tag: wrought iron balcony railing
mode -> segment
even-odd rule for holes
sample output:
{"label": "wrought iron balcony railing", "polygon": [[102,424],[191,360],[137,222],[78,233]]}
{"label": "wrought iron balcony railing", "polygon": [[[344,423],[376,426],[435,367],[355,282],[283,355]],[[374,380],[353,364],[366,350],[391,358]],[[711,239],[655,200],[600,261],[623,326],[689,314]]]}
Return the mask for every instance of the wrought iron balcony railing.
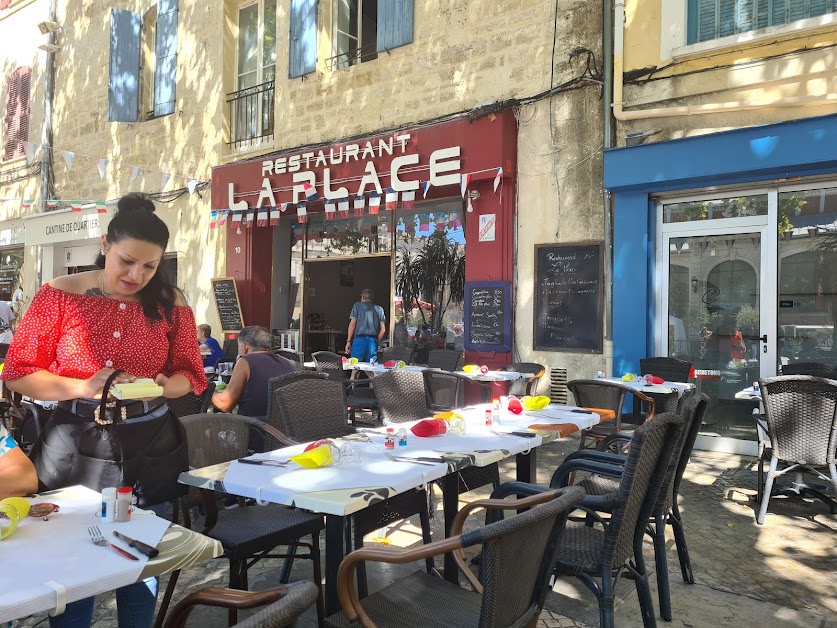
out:
{"label": "wrought iron balcony railing", "polygon": [[231,131],[229,145],[234,149],[244,148],[273,138],[274,126],[275,81],[271,80],[255,86],[244,88],[227,95]]}

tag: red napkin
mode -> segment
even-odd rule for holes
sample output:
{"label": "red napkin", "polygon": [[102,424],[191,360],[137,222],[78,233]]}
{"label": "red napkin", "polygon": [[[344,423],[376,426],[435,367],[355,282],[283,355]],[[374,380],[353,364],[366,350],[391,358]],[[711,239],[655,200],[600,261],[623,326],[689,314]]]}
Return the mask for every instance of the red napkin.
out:
{"label": "red napkin", "polygon": [[480,372],[483,374],[485,374],[489,372],[489,368],[487,366],[483,365],[480,368]]}
{"label": "red napkin", "polygon": [[419,437],[427,437],[445,434],[447,429],[447,422],[442,419],[426,419],[419,422],[412,427],[411,430],[413,434]]}
{"label": "red napkin", "polygon": [[384,367],[388,368],[392,368],[396,366],[396,361],[394,360],[389,360],[384,363]]}
{"label": "red napkin", "polygon": [[663,384],[665,382],[664,378],[663,378],[656,376],[651,375],[647,375],[645,380],[649,383],[659,385],[659,384]]}
{"label": "red napkin", "polygon": [[346,363],[348,360],[348,358],[344,356],[342,358],[342,363]]}

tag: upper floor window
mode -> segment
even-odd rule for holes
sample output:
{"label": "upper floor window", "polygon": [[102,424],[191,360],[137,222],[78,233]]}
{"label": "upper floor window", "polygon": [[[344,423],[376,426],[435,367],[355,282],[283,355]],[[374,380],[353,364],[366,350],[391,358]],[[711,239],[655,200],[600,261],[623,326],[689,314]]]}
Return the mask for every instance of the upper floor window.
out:
{"label": "upper floor window", "polygon": [[25,156],[26,152],[25,144],[28,140],[29,109],[30,97],[31,67],[22,67],[15,70],[9,77],[7,87],[7,97],[5,115],[5,128],[6,132],[4,150],[4,160],[9,160]]}
{"label": "upper floor window", "polygon": [[161,0],[141,18],[138,13],[116,9],[111,10],[110,60],[108,121],[132,122],[142,118],[157,117],[173,113],[175,108],[178,7],[178,0]]}
{"label": "upper floor window", "polygon": [[784,24],[837,11],[837,0],[688,0],[688,44],[696,43],[733,35],[767,27]]}

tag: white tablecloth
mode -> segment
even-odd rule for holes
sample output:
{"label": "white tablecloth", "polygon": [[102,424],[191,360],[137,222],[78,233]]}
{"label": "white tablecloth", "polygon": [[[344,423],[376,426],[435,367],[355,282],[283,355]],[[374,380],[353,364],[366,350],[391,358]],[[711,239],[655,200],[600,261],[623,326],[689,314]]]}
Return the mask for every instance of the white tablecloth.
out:
{"label": "white tablecloth", "polygon": [[642,384],[635,381],[622,381],[621,378],[606,378],[602,381],[606,381],[621,384],[638,391],[643,392],[656,392],[660,393],[671,392],[663,389],[669,389],[677,391],[680,396],[686,391],[694,388],[694,384],[689,383],[665,381],[661,384]]}

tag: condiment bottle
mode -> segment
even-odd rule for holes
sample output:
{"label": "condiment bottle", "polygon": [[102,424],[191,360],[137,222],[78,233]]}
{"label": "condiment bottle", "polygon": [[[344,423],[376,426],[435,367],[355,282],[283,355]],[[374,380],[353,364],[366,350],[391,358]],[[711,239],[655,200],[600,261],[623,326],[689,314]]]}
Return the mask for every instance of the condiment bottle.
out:
{"label": "condiment bottle", "polygon": [[394,449],[395,445],[395,437],[393,428],[387,428],[386,433],[384,445],[386,449]]}
{"label": "condiment bottle", "polygon": [[101,517],[102,523],[111,523],[115,521],[116,513],[117,495],[117,491],[115,487],[107,487],[102,489],[102,506]]}
{"label": "condiment bottle", "polygon": [[130,520],[131,514],[131,509],[133,498],[132,488],[128,486],[124,486],[117,489],[116,502],[116,522],[126,522]]}
{"label": "condiment bottle", "polygon": [[407,437],[406,428],[401,427],[398,432],[398,445],[401,447],[405,447],[407,444]]}
{"label": "condiment bottle", "polygon": [[485,426],[489,426],[493,425],[493,412],[492,408],[488,407],[485,410]]}
{"label": "condiment bottle", "polygon": [[498,423],[499,421],[501,410],[501,405],[499,397],[494,397],[492,401],[492,423]]}

